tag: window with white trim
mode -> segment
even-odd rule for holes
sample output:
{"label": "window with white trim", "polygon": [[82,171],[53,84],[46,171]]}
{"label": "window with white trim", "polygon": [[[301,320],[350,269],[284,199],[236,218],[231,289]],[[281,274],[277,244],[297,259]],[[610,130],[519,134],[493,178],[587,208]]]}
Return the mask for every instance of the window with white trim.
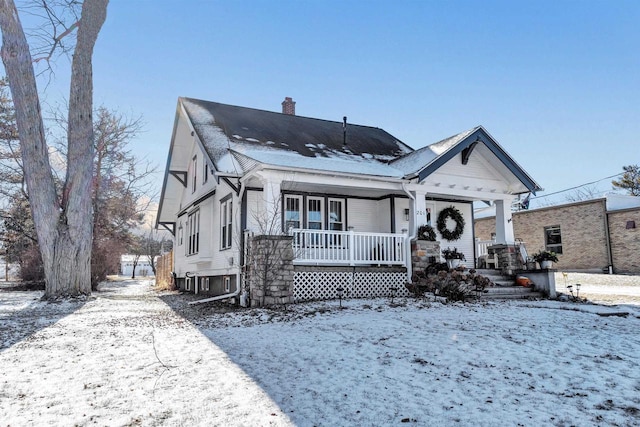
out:
{"label": "window with white trim", "polygon": [[323,198],[315,197],[307,197],[307,228],[313,230],[322,230],[324,221],[323,202]]}
{"label": "window with white trim", "polygon": [[302,228],[301,220],[302,218],[302,196],[296,195],[286,195],[285,198],[285,207],[284,211],[285,215],[285,224],[284,231],[288,231],[290,228]]}
{"label": "window with white trim", "polygon": [[338,199],[329,199],[329,218],[328,229],[334,231],[345,231],[345,224],[344,219],[345,215],[344,208],[344,200]]}
{"label": "window with white trim", "polygon": [[224,292],[230,292],[230,283],[231,279],[230,276],[224,276],[223,280],[224,284]]}
{"label": "window with white trim", "polygon": [[199,250],[199,235],[200,215],[200,211],[196,210],[188,216],[188,236],[187,255],[197,254]]}
{"label": "window with white trim", "polygon": [[209,172],[209,168],[207,162],[203,160],[203,184],[206,184],[208,181]]}
{"label": "window with white trim", "polygon": [[205,291],[209,291],[210,289],[210,278],[208,277],[205,277],[201,278],[202,283],[201,284],[201,290]]}
{"label": "window with white trim", "polygon": [[220,231],[221,239],[221,249],[226,249],[231,248],[232,244],[232,240],[233,210],[232,200],[230,196],[229,196],[222,201],[221,202],[220,218],[221,224],[221,233]]}

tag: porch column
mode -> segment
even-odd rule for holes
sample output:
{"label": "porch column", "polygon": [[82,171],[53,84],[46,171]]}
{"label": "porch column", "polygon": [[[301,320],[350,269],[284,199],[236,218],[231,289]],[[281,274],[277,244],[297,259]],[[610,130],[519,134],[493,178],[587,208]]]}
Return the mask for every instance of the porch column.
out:
{"label": "porch column", "polygon": [[417,228],[421,225],[426,224],[427,220],[426,203],[426,191],[416,190],[418,191],[411,191],[412,197],[413,195],[415,199],[415,203],[410,203],[410,212],[409,235],[415,235],[417,232]]}
{"label": "porch column", "polygon": [[259,220],[265,224],[259,224],[264,234],[277,235],[282,234],[281,217],[281,207],[282,203],[281,188],[282,180],[270,176],[263,178],[263,196],[264,210]]}
{"label": "porch column", "polygon": [[512,218],[511,205],[511,200],[495,200],[496,214],[496,243],[509,244],[513,244],[515,241]]}

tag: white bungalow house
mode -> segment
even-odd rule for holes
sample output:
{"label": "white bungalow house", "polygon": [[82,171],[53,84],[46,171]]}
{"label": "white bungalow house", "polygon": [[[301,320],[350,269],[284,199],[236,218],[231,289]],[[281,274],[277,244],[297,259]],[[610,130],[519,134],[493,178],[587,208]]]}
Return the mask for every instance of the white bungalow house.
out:
{"label": "white bungalow house", "polygon": [[[412,275],[411,243],[419,225],[435,223],[441,210],[453,207],[464,216],[466,224],[456,241],[447,241],[437,234],[442,247],[455,247],[465,254],[467,267],[472,267],[475,257],[472,202],[493,201],[496,207],[496,241],[511,244],[514,240],[511,213],[511,202],[521,194],[539,191],[540,187],[507,153],[483,127],[479,126],[416,150],[379,128],[342,122],[295,116],[292,98],[284,99],[283,114],[187,98],[179,97],[156,223],[174,234],[174,276],[181,289],[205,294],[212,299],[256,295],[244,279],[250,247],[247,235],[288,235],[293,268],[285,269],[293,285],[274,293],[276,301],[333,297],[337,288],[352,296],[365,296],[387,291],[390,286],[402,286]],[[456,223],[447,217],[446,228],[454,230]],[[356,289],[359,283],[367,283],[368,289]]]}

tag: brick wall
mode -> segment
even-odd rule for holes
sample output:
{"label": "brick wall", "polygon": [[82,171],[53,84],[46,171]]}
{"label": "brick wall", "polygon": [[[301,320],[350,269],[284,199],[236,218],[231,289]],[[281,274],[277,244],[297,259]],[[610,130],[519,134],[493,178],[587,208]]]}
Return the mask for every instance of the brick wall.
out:
{"label": "brick wall", "polygon": [[[610,212],[608,216],[609,229],[613,259],[614,271],[617,273],[640,273],[640,208],[630,209]],[[626,229],[627,221],[634,221],[636,228]]]}
{"label": "brick wall", "polygon": [[[558,255],[559,261],[556,266],[559,269],[567,269],[600,271],[609,264],[607,249],[607,240],[605,228],[605,203],[604,199],[595,200],[513,213],[514,235],[524,241],[529,255],[545,248],[545,237],[544,228],[550,226],[560,226],[561,232],[563,253]],[[475,220],[474,225],[477,237],[483,240],[488,240],[495,229],[495,217]]]}

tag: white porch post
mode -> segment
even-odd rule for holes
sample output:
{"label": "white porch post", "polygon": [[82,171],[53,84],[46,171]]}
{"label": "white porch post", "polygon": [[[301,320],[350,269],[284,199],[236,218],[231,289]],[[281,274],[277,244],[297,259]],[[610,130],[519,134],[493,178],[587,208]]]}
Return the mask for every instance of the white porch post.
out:
{"label": "white porch post", "polygon": [[495,200],[496,212],[496,243],[509,244],[513,244],[515,241],[512,218],[511,205],[511,200]]}
{"label": "white porch post", "polygon": [[416,190],[418,191],[410,191],[415,198],[415,203],[410,203],[410,229],[409,234],[414,236],[417,232],[417,228],[427,222],[426,201],[426,191]]}
{"label": "white porch post", "polygon": [[277,235],[282,233],[281,216],[281,206],[282,202],[281,193],[281,186],[282,180],[271,176],[267,176],[263,178],[263,189],[264,217],[260,220],[265,222],[261,226],[266,234]]}

